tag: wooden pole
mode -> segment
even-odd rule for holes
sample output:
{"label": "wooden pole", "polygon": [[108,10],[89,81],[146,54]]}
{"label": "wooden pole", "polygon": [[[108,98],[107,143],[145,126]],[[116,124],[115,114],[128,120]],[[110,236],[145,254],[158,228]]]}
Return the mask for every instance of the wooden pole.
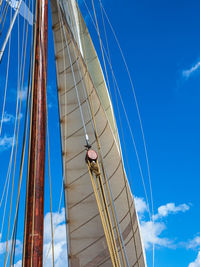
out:
{"label": "wooden pole", "polygon": [[32,124],[30,151],[30,157],[29,180],[27,196],[28,200],[27,200],[25,228],[24,247],[25,245],[24,258],[25,256],[24,266],[29,267],[43,267],[43,231],[44,209],[44,185],[45,163],[45,146],[46,124],[46,90],[47,68],[47,38],[48,16],[48,0],[38,0],[36,24],[36,37],[35,60],[34,84],[33,88],[33,101]]}

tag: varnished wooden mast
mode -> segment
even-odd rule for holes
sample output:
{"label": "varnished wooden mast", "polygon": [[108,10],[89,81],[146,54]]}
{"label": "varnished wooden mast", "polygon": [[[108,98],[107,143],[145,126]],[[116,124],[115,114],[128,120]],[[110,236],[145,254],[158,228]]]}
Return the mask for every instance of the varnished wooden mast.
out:
{"label": "varnished wooden mast", "polygon": [[27,198],[25,229],[24,246],[24,258],[25,256],[24,266],[41,267],[43,264],[43,231],[44,209],[44,185],[45,163],[45,144],[46,122],[46,89],[47,67],[47,37],[48,15],[48,0],[38,0],[37,10],[36,27],[35,65],[33,93],[32,131],[30,149],[30,157],[29,180]]}

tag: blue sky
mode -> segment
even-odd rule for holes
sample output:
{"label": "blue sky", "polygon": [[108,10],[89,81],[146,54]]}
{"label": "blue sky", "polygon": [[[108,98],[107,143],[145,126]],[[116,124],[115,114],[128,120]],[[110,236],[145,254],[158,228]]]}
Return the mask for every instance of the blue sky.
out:
{"label": "blue sky", "polygon": [[[200,25],[199,15],[200,5],[198,0],[166,1],[148,0],[138,1],[118,0],[112,1],[104,0],[103,5],[114,28],[127,61],[133,82],[140,110],[148,151],[154,202],[155,223],[149,221],[146,201],[133,145],[121,104],[120,107],[131,174],[130,180],[136,200],[146,251],[148,266],[152,267],[152,243],[155,242],[155,267],[200,267],[200,231],[199,227],[200,213],[199,195],[200,179],[199,159],[200,143],[199,139],[200,133],[200,107],[199,103],[200,95],[200,37],[199,33]],[[55,195],[60,195],[62,180],[62,173],[57,171],[61,165],[58,119],[55,73],[51,27],[51,19],[49,16],[49,28],[48,53],[49,57],[48,72],[48,100],[49,110],[53,195],[53,208],[57,233],[56,245],[61,257],[65,247],[62,233],[64,225],[63,202],[59,214],[56,214],[60,199]],[[116,43],[107,22],[106,22],[111,58],[114,71],[132,128],[140,159],[149,200],[150,194],[145,156],[139,122],[130,85],[126,71]],[[0,140],[0,154],[2,165],[0,187],[2,189],[5,178],[10,152],[13,133],[15,109],[17,67],[16,48],[11,51],[12,63],[10,67],[6,108],[7,121],[4,123]],[[80,6],[101,60],[101,54],[98,39],[82,0]],[[45,252],[50,241],[48,228],[49,224],[49,215],[48,182],[46,182],[46,198],[45,211],[46,215],[45,246]],[[4,92],[7,50],[0,69],[1,92]],[[18,235],[18,247],[20,252],[23,232],[23,226],[19,224]],[[17,38],[17,26],[15,25],[12,37],[12,48],[16,42]],[[114,95],[112,90],[113,105],[119,123]],[[25,102],[23,100],[21,124],[24,119]],[[4,243],[0,243],[0,254],[5,253]],[[99,20],[101,25],[100,8],[96,6]],[[26,89],[28,72],[26,70],[24,89]],[[22,200],[25,190],[25,181],[22,186]],[[0,107],[2,107],[3,98],[2,93],[0,97]],[[58,261],[56,266],[62,266],[63,262]],[[87,1],[88,5],[91,11],[91,1]],[[23,213],[23,201],[20,212]],[[22,138],[22,132],[20,138],[20,145]],[[1,242],[5,241],[4,235]],[[16,259],[20,260],[18,254]],[[20,262],[16,266],[20,267]],[[105,42],[102,31],[102,37]]]}

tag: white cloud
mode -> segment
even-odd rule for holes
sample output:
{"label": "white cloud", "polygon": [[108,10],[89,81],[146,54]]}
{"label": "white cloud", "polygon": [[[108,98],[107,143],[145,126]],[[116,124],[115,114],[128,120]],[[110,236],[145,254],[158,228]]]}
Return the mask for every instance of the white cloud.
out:
{"label": "white cloud", "polygon": [[22,265],[22,260],[19,260],[18,262],[14,264],[14,267],[21,267]]}
{"label": "white cloud", "polygon": [[137,213],[142,214],[147,211],[147,205],[143,198],[140,198],[135,196],[134,199],[135,205],[137,212]]}
{"label": "white cloud", "polygon": [[186,247],[189,249],[193,249],[200,248],[200,236],[196,236],[195,238],[187,242]]}
{"label": "white cloud", "polygon": [[162,236],[164,231],[167,227],[165,222],[163,222],[163,219],[167,217],[167,216],[171,214],[175,214],[179,212],[183,212],[188,211],[190,207],[189,206],[185,204],[177,205],[177,206],[173,203],[169,203],[165,205],[160,206],[158,209],[157,215],[156,213],[153,218],[155,220],[151,221],[146,219],[145,217],[145,213],[147,213],[147,205],[143,198],[134,197],[135,201],[136,210],[139,215],[141,230],[143,243],[145,248],[148,249],[154,244],[160,247],[164,247],[173,248],[175,247],[174,241]]}
{"label": "white cloud", "polygon": [[200,253],[199,251],[197,257],[194,262],[192,262],[187,266],[190,267],[200,267]]}
{"label": "white cloud", "polygon": [[[16,241],[16,245],[15,254],[18,255],[22,252],[22,245],[21,241],[17,240]],[[0,255],[3,254],[5,254],[6,248],[6,243],[8,242],[4,241],[6,242],[0,242]],[[8,243],[8,251],[10,251],[10,248],[12,244],[12,240],[9,240]]]}
{"label": "white cloud", "polygon": [[8,149],[12,146],[13,142],[13,137],[9,137],[6,135],[3,136],[5,137],[1,137],[0,140],[0,151],[4,151]]}
{"label": "white cloud", "polygon": [[141,230],[143,243],[145,248],[148,249],[150,248],[152,244],[153,244],[164,247],[172,247],[172,241],[166,238],[160,237],[161,233],[166,229],[166,225],[163,222],[141,221]]}
{"label": "white cloud", "polygon": [[200,71],[200,61],[199,61],[189,69],[183,71],[182,73],[183,77],[185,77],[187,79],[193,74],[197,72],[199,69]]}
{"label": "white cloud", "polygon": [[160,206],[158,209],[158,213],[155,215],[154,216],[154,220],[157,220],[159,218],[165,217],[169,215],[170,214],[175,214],[179,212],[184,212],[188,210],[189,210],[190,207],[188,205],[184,204],[183,204],[176,206],[175,203],[168,203],[168,204]]}

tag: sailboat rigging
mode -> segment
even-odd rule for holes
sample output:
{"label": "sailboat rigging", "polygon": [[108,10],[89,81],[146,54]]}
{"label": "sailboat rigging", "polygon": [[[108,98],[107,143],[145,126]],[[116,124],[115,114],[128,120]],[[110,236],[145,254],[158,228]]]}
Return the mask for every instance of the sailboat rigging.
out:
{"label": "sailboat rigging", "polygon": [[[93,0],[94,21],[99,39],[105,71],[105,77],[96,51],[86,24],[79,8],[78,3],[74,0],[51,0],[49,4],[51,9],[57,84],[59,112],[59,123],[61,138],[64,195],[65,202],[67,245],[68,263],[69,267],[90,266],[130,266],[141,267],[146,266],[145,254],[142,243],[139,223],[132,194],[124,165],[117,125],[109,92],[108,75],[106,68],[106,57],[111,66],[110,55],[104,53],[105,48],[102,43]],[[27,97],[28,101],[27,118],[24,129],[28,130],[29,137],[27,159],[27,179],[25,205],[23,245],[21,262],[21,266],[45,266],[45,257],[43,258],[44,191],[46,136],[48,146],[49,138],[46,96],[47,92],[47,78],[48,0],[35,0],[35,8],[28,8],[34,13],[34,21],[32,29],[32,42],[30,52],[29,83]],[[7,232],[7,239],[4,266],[13,266],[15,259],[15,254],[17,223],[23,164],[21,164],[18,193],[12,233]],[[2,59],[21,5],[20,0],[10,24],[4,36],[0,59]],[[24,55],[24,64],[18,72],[18,87],[21,88],[20,101],[22,97],[24,68],[25,68],[25,53]],[[54,267],[53,219],[51,214],[51,230],[52,235],[51,248]],[[7,6],[5,1],[0,4],[0,15],[4,18]],[[21,101],[15,112],[19,114],[16,123],[19,127]],[[22,162],[24,162],[25,144],[22,151]],[[14,173],[13,175],[12,196],[14,188]],[[10,212],[8,230],[10,228],[11,207]],[[27,28],[28,30],[29,17],[27,17]],[[113,81],[115,77],[111,68]],[[52,214],[52,199],[51,204],[51,212]],[[102,1],[99,1],[102,8]]]}

